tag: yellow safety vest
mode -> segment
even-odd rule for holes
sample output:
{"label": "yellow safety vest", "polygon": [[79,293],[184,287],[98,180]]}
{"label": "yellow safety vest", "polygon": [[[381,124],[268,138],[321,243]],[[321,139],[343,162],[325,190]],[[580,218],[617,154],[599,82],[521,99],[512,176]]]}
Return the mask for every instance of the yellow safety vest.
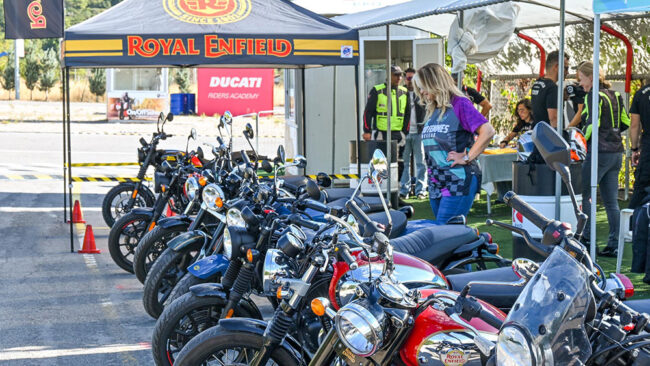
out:
{"label": "yellow safety vest", "polygon": [[[407,100],[408,90],[402,86],[398,86],[396,91],[395,89],[391,89],[392,94],[391,123],[391,131],[398,131],[402,130],[404,122],[404,116],[407,106]],[[378,93],[376,111],[376,125],[378,130],[383,131],[387,130],[387,108],[388,99],[387,95],[384,91],[386,88],[386,84],[381,84],[374,87]]]}

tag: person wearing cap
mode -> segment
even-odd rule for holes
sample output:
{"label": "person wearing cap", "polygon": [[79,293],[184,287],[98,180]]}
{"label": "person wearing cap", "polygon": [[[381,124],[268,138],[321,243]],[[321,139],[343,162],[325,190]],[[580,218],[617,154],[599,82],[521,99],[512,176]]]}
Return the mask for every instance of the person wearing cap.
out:
{"label": "person wearing cap", "polygon": [[404,167],[400,181],[400,191],[399,193],[402,198],[408,198],[411,188],[411,180],[410,167],[411,157],[412,155],[415,167],[414,171],[416,176],[415,195],[420,199],[426,198],[425,187],[424,183],[426,172],[426,166],[424,158],[424,153],[422,141],[420,136],[425,122],[426,111],[424,107],[420,102],[418,97],[414,95],[413,78],[417,71],[412,68],[408,68],[405,72],[406,81],[405,84],[408,90],[410,115],[409,128],[403,153]]}
{"label": "person wearing cap", "polygon": [[[462,91],[472,102],[480,107],[480,112],[484,117],[488,118],[489,112],[492,108],[492,106],[488,99],[482,95],[479,91],[471,87],[469,87],[463,84],[461,92]],[[452,73],[452,77],[455,83],[458,83],[458,73]]]}
{"label": "person wearing cap", "polygon": [[[379,140],[386,140],[388,113],[388,99],[386,82],[373,87],[369,93],[363,117],[363,139],[367,141],[372,139]],[[405,137],[409,130],[410,114],[408,90],[404,86],[400,86],[400,82],[403,76],[403,71],[399,66],[393,65],[391,69],[391,132],[392,140],[397,140],[399,145],[405,144]]]}

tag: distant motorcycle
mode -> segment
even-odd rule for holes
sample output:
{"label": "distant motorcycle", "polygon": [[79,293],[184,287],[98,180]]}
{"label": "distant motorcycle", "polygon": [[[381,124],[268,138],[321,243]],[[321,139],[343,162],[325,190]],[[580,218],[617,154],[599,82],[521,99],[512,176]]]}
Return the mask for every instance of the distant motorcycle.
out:
{"label": "distant motorcycle", "polygon": [[128,113],[132,110],[133,102],[134,104],[134,99],[129,97],[127,95],[124,97],[119,99],[117,103],[116,104],[116,109],[118,112],[118,117],[120,120],[124,120],[125,118],[132,119],[132,117],[130,113]]}

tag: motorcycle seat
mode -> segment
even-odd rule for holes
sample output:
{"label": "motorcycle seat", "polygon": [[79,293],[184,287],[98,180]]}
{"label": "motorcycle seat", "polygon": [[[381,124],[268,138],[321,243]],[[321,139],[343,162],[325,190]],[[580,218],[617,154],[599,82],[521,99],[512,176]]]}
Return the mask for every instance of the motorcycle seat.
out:
{"label": "motorcycle seat", "polygon": [[[393,226],[390,234],[389,238],[395,238],[403,234],[406,228],[407,224],[407,217],[403,212],[395,210],[390,210],[391,217]],[[368,216],[371,220],[381,224],[385,226],[388,224],[386,213],[382,211],[383,212],[379,212],[368,214]],[[362,230],[361,226],[359,230]],[[359,234],[363,235],[363,232]]]}
{"label": "motorcycle seat", "polygon": [[303,176],[293,175],[286,175],[288,176],[283,176],[279,179],[282,179],[284,183],[282,185],[291,191],[296,192],[300,189],[299,188],[306,185],[309,178]]}
{"label": "motorcycle seat", "polygon": [[415,256],[424,260],[436,266],[441,265],[443,261],[452,255],[457,248],[480,239],[475,230],[467,226],[457,225],[433,225],[398,238],[391,240],[394,250]]}
{"label": "motorcycle seat", "polygon": [[353,195],[354,189],[352,188],[328,188],[321,191],[324,193],[325,198],[325,202],[331,202],[336,201],[343,198],[347,199]]}
{"label": "motorcycle seat", "polygon": [[[356,197],[355,201],[362,211],[366,213],[377,212],[383,212],[384,210],[383,206],[379,197]],[[341,209],[345,208],[345,204],[349,199],[349,197],[345,198],[341,198],[337,200],[325,204],[330,207],[335,207]]]}
{"label": "motorcycle seat", "polygon": [[[516,301],[524,286],[498,285],[486,285],[476,284],[471,287],[469,294],[470,295],[487,302],[492,305],[497,307],[505,312],[509,311]],[[493,269],[450,275],[446,277],[452,289],[460,292],[470,281],[513,282],[520,280],[510,266]]]}
{"label": "motorcycle seat", "polygon": [[650,314],[650,299],[643,299],[639,300],[628,300],[624,302],[625,304],[634,310],[638,312]]}

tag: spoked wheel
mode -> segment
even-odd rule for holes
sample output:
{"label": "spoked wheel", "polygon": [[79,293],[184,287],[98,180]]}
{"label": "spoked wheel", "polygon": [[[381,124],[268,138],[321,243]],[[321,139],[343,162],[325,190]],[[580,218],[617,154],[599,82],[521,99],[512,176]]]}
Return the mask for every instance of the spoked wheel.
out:
{"label": "spoked wheel", "polygon": [[143,305],[148,314],[154,318],[158,318],[162,312],[166,301],[179,280],[187,273],[187,268],[193,261],[198,251],[183,250],[178,252],[168,248],[161,255],[152,267],[145,280],[143,298]]}
{"label": "spoked wheel", "polygon": [[[201,333],[187,344],[179,354],[177,359],[174,363],[175,366],[204,366],[221,365],[236,366],[249,365],[261,348],[264,336],[243,331],[230,331],[217,326],[209,329]],[[271,355],[271,357],[265,366],[288,366],[299,365],[299,361],[288,351],[282,347],[276,347]]]}
{"label": "spoked wheel", "polygon": [[145,214],[136,214],[131,212],[118,219],[111,229],[109,236],[108,243],[109,251],[114,262],[120,267],[126,271],[133,273],[133,256],[140,240],[146,231],[147,225],[152,216]]}
{"label": "spoked wheel", "polygon": [[134,199],[133,206],[129,207],[128,203],[132,196],[135,188],[135,184],[121,184],[111,189],[104,198],[102,205],[102,214],[107,226],[112,227],[116,220],[133,209],[133,207],[149,207],[153,205],[154,197],[146,187],[141,188]]}
{"label": "spoked wheel", "polygon": [[185,227],[179,227],[167,228],[156,226],[142,237],[138,244],[133,257],[133,270],[138,280],[144,284],[147,275],[153,265],[158,258],[167,248],[167,243],[181,233],[186,231]]}

